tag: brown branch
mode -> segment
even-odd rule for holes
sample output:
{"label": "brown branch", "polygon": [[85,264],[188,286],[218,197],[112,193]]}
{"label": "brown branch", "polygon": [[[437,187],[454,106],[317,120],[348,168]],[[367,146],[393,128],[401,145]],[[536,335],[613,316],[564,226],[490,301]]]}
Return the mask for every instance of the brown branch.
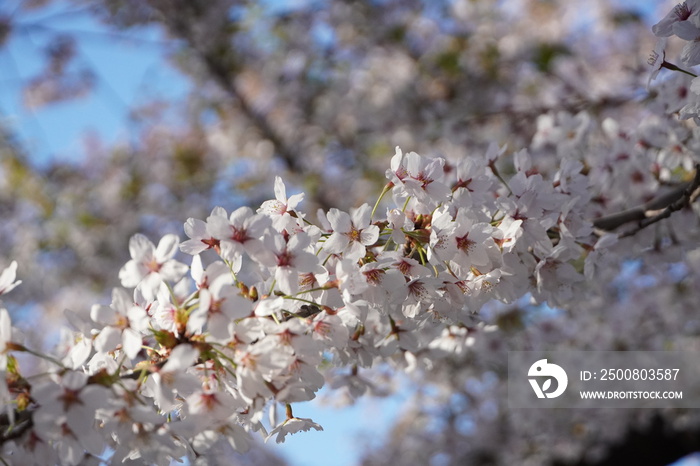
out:
{"label": "brown branch", "polygon": [[637,222],[635,227],[619,234],[620,238],[631,236],[635,234],[648,226],[667,218],[673,213],[682,209],[694,202],[700,193],[700,164],[696,164],[694,180],[684,183],[676,187],[671,191],[652,200],[640,206],[596,219],[592,222],[596,229],[608,232],[628,223]]}
{"label": "brown branch", "polygon": [[13,440],[20,437],[26,432],[33,427],[32,411],[28,410],[25,410],[20,412],[15,411],[15,416],[14,423],[11,422],[10,417],[6,414],[0,415],[0,445],[4,444],[6,441]]}
{"label": "brown branch", "polygon": [[[171,33],[185,41],[216,83],[233,101],[237,103],[242,113],[261,133],[268,140],[274,145],[277,156],[284,164],[287,170],[292,173],[302,174],[308,171],[302,162],[301,150],[297,143],[288,141],[273,125],[265,113],[256,109],[254,104],[237,86],[233,75],[240,66],[238,62],[239,58],[231,48],[223,55],[221,47],[201,46],[190,26],[192,21],[184,11],[174,16],[161,11],[165,23]],[[314,201],[326,211],[331,207],[322,196],[314,195]],[[190,4],[186,4],[189,8],[195,8]]]}

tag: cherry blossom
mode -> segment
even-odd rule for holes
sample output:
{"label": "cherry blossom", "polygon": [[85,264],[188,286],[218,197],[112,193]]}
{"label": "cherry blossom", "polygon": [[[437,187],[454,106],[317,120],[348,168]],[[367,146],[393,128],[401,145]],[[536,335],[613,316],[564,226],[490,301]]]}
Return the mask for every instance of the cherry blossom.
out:
{"label": "cherry blossom", "polygon": [[145,289],[155,290],[163,280],[178,280],[186,271],[185,265],[173,259],[178,247],[178,239],[176,235],[167,235],[162,238],[156,248],[153,243],[140,233],[132,237],[129,243],[129,249],[132,259],[119,271],[119,277],[123,286],[128,288],[138,286],[143,280]]}
{"label": "cherry blossom", "polygon": [[375,225],[370,224],[371,209],[368,204],[364,204],[358,208],[351,210],[350,215],[337,209],[333,208],[328,212],[328,220],[333,232],[323,245],[325,251],[332,254],[338,254],[342,252],[343,256],[351,260],[357,260],[364,256],[366,252],[366,247],[374,244],[377,240],[379,236],[379,228]]}
{"label": "cherry blossom", "polygon": [[290,214],[294,212],[295,218],[298,214],[294,211],[304,197],[304,193],[295,194],[287,198],[285,185],[281,177],[276,176],[274,186],[275,200],[269,200],[262,203],[258,212],[264,212],[271,218],[276,229],[281,231],[290,228],[296,227],[296,219]]}
{"label": "cherry blossom", "polygon": [[697,15],[698,11],[700,11],[700,3],[696,0],[689,0],[676,5],[663,19],[652,27],[652,32],[656,35],[662,37],[667,37],[674,34],[680,23],[687,21],[693,14]]}

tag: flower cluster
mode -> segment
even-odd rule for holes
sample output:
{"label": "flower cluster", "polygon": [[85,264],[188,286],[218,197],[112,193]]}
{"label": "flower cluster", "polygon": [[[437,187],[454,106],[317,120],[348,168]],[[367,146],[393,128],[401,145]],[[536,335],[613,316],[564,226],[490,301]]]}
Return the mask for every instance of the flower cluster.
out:
{"label": "flower cluster", "polygon": [[[202,454],[215,443],[223,440],[241,452],[249,448],[251,431],[282,442],[287,434],[322,427],[310,420],[293,415],[292,403],[311,400],[326,381],[319,366],[331,364],[350,370],[334,387],[344,386],[357,396],[367,389],[358,371],[394,358],[411,364],[448,351],[459,353],[475,330],[471,318],[489,300],[511,303],[530,291],[536,299],[554,304],[568,300],[590,259],[603,250],[583,212],[590,198],[582,164],[567,159],[551,179],[537,172],[527,151],[515,153],[515,172],[506,177],[496,167],[506,150],[493,146],[482,155],[454,162],[396,150],[386,174],[389,181],[373,209],[367,203],[347,212],[336,209],[318,212],[316,225],[298,207],[303,195],[288,197],[282,179],[275,180],[276,199],[264,203],[257,211],[244,206],[230,213],[216,207],[206,219],[190,219],[185,223],[186,242],[168,234],[155,245],[143,235],[134,235],[129,244],[131,259],[118,273],[123,287],[113,290],[111,305],[95,305],[86,313],[67,311],[74,331],[67,333],[60,358],[47,357],[50,375],[30,380],[22,376],[12,352],[30,352],[10,332],[9,314],[3,310],[2,395],[4,410],[17,419],[2,446],[2,457],[11,464],[52,463],[74,464],[112,450],[112,462],[133,461],[161,464],[169,459]],[[265,427],[264,409],[282,404],[287,416]],[[14,287],[15,263],[0,276],[4,292]],[[191,260],[189,266],[181,262],[177,252]],[[390,196],[394,205],[384,206]]]}
{"label": "flower cluster", "polygon": [[665,68],[681,72],[694,78],[688,86],[688,77],[680,75],[675,76],[676,86],[683,90],[677,93],[677,100],[686,101],[681,103],[680,114],[682,119],[694,119],[696,124],[700,124],[700,79],[693,73],[666,61],[665,57],[666,39],[672,36],[676,36],[686,41],[681,54],[681,59],[684,65],[691,66],[700,64],[700,3],[696,0],[689,0],[677,5],[659,22],[653,26],[652,30],[654,34],[660,38],[649,60],[653,68],[650,80],[656,78],[661,68]]}

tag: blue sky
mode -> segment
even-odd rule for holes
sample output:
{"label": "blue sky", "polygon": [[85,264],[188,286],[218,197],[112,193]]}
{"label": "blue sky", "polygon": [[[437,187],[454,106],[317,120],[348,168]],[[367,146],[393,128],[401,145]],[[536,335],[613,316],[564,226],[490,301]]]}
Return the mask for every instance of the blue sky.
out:
{"label": "blue sky", "polygon": [[[183,96],[190,87],[190,83],[164,60],[158,31],[144,29],[112,36],[98,23],[83,13],[62,13],[66,10],[55,8],[51,11],[30,15],[22,14],[19,22],[23,27],[0,52],[0,115],[16,131],[35,162],[41,163],[50,159],[65,160],[79,160],[84,154],[82,139],[85,134],[97,134],[106,144],[127,141],[133,136],[133,128],[128,118],[130,109],[142,100],[149,100],[157,96],[174,99]],[[43,64],[41,46],[49,36],[46,31],[78,33],[78,62],[96,71],[94,92],[85,97],[32,110],[23,105],[22,83],[37,74]],[[17,2],[9,1],[0,5],[0,13],[12,12]]]}

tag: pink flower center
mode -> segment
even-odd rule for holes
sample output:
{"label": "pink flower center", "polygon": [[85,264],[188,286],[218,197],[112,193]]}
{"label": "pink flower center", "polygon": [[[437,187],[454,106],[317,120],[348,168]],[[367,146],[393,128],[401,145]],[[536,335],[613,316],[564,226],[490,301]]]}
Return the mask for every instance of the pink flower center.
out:
{"label": "pink flower center", "polygon": [[469,239],[468,233],[463,236],[456,238],[457,248],[462,251],[466,254],[469,254],[474,248],[476,242]]}
{"label": "pink flower center", "polygon": [[231,227],[232,232],[230,238],[231,240],[236,242],[243,243],[249,239],[250,239],[248,235],[247,230],[244,228],[239,228],[232,226]]}

